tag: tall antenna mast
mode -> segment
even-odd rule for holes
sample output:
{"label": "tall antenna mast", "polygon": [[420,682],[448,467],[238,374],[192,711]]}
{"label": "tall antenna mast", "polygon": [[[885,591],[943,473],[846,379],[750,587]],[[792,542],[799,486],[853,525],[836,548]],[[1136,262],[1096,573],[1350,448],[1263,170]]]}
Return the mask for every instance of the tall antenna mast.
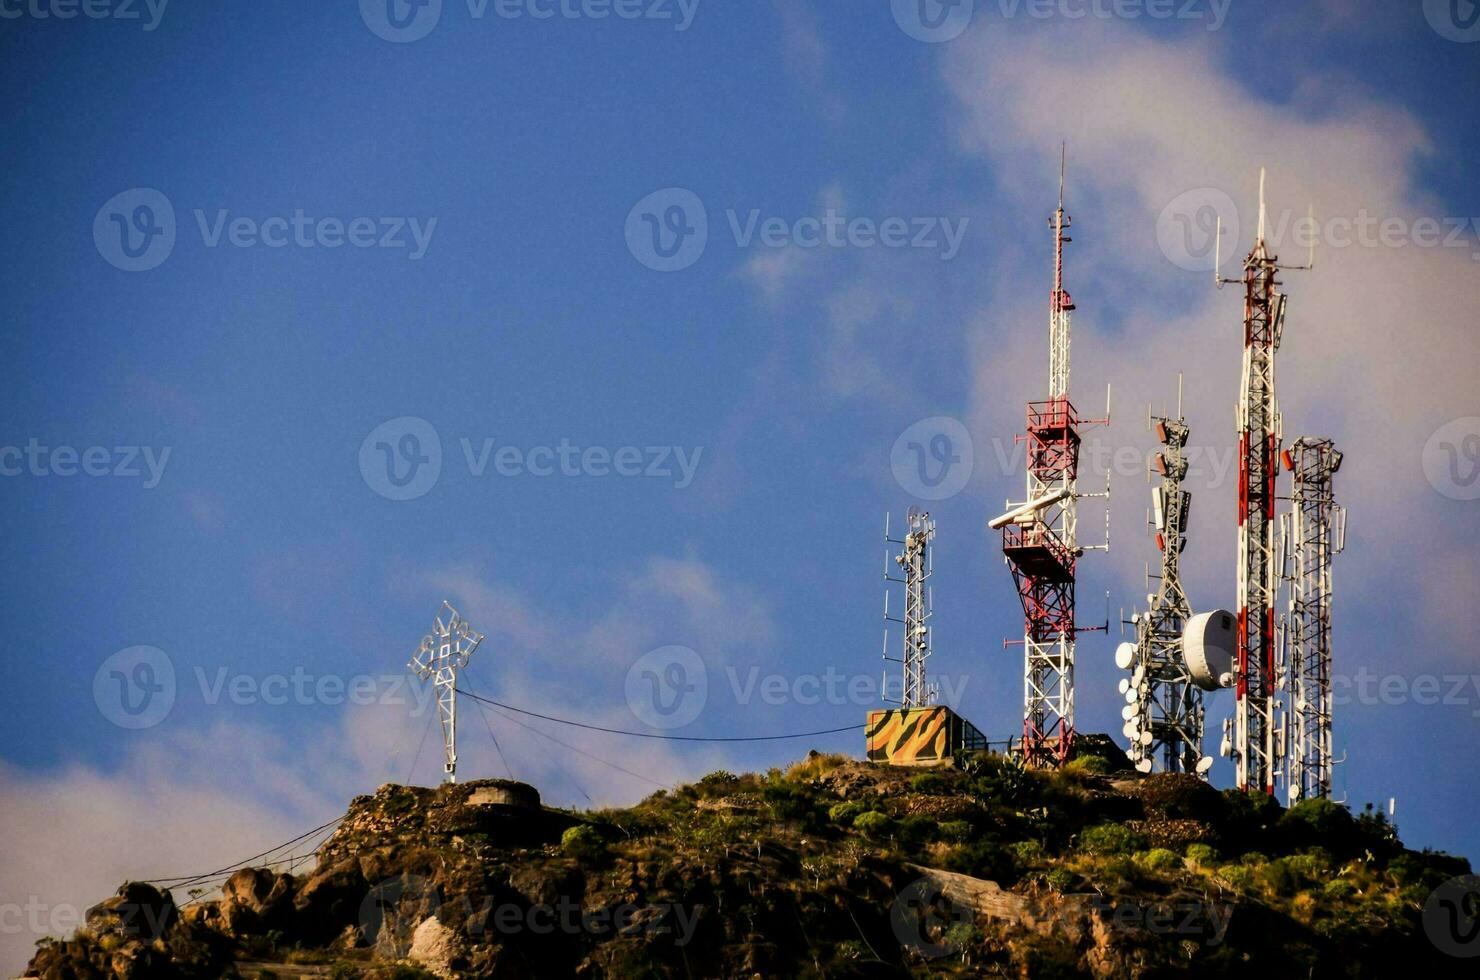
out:
{"label": "tall antenna mast", "polygon": [[[888,628],[886,624],[884,660],[901,664],[901,685],[898,703],[907,708],[932,706],[936,703],[937,688],[926,680],[926,662],[932,653],[930,620],[933,616],[933,594],[927,583],[933,572],[933,543],[935,524],[929,513],[912,506],[907,514],[907,532],[902,540],[890,539],[886,520],[886,541],[901,546],[901,551],[892,558],[902,572],[902,579],[891,576],[886,562],[885,580],[902,584],[904,593],[904,619],[890,617],[888,611],[888,593],[886,589],[885,620],[902,625],[901,652],[899,658],[891,657],[888,650]],[[894,700],[889,697],[886,677],[885,700]]]}
{"label": "tall antenna mast", "polygon": [[1080,495],[1076,488],[1080,450],[1080,426],[1109,420],[1080,420],[1069,398],[1071,315],[1076,306],[1064,285],[1063,247],[1072,240],[1066,233],[1072,224],[1062,202],[1067,149],[1061,150],[1059,205],[1049,223],[1054,235],[1054,281],[1050,308],[1048,400],[1028,403],[1026,441],[1027,499],[988,525],[1003,530],[1003,552],[1015,581],[1024,612],[1024,758],[1030,765],[1057,766],[1069,758],[1074,732],[1074,658],[1076,634],[1084,630],[1075,624],[1076,562],[1085,549],[1077,544],[1076,500]]}
{"label": "tall antenna mast", "polygon": [[1162,559],[1158,591],[1148,596],[1148,611],[1133,616],[1137,640],[1117,649],[1117,665],[1132,672],[1120,685],[1126,700],[1124,733],[1130,741],[1129,757],[1140,772],[1158,771],[1206,774],[1212,761],[1203,762],[1204,709],[1202,691],[1190,675],[1183,649],[1183,629],[1193,614],[1180,579],[1180,555],[1186,544],[1191,494],[1181,486],[1189,467],[1184,452],[1190,433],[1181,406],[1181,379],[1179,375],[1177,417],[1148,415],[1148,422],[1163,447],[1153,460],[1162,481],[1153,489],[1150,525]]}
{"label": "tall antenna mast", "polygon": [[444,778],[447,783],[456,783],[456,672],[464,667],[485,637],[473,629],[448,602],[444,601],[431,633],[423,637],[421,644],[408,666],[422,679],[432,678],[436,687],[439,717],[444,737]]}
{"label": "tall antenna mast", "polygon": [[1294,477],[1293,512],[1282,516],[1282,528],[1293,567],[1285,574],[1289,586],[1288,629],[1292,710],[1289,794],[1291,804],[1305,798],[1330,798],[1334,760],[1332,744],[1332,558],[1345,548],[1346,510],[1335,503],[1331,484],[1343,457],[1329,438],[1301,437],[1283,456]]}
{"label": "tall antenna mast", "polygon": [[1273,795],[1279,771],[1278,695],[1280,683],[1275,661],[1276,639],[1274,608],[1278,571],[1275,550],[1275,501],[1282,428],[1275,387],[1275,357],[1280,345],[1287,301],[1276,275],[1283,269],[1309,268],[1281,265],[1266,243],[1265,171],[1261,168],[1258,232],[1240,280],[1225,280],[1215,271],[1216,283],[1241,282],[1244,288],[1244,345],[1240,399],[1236,410],[1240,445],[1236,705],[1231,751],[1235,762],[1237,787],[1246,791],[1259,790]]}

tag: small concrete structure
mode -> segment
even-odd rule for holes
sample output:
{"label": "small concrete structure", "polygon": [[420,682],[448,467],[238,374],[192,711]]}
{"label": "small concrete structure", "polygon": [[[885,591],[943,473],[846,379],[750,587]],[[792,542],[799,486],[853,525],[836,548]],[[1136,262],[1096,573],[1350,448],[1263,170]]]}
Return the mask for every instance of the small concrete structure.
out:
{"label": "small concrete structure", "polygon": [[520,782],[508,780],[489,780],[472,782],[465,784],[471,790],[466,806],[500,806],[531,810],[541,810],[541,799],[538,790],[533,786]]}

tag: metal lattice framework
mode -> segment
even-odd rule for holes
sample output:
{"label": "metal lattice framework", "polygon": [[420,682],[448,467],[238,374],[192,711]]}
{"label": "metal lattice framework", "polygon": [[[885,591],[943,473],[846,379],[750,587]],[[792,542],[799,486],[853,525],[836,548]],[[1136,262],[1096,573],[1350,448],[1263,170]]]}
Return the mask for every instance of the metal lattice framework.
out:
{"label": "metal lattice framework", "polygon": [[1334,502],[1333,478],[1343,458],[1330,439],[1303,437],[1294,441],[1284,458],[1294,480],[1293,511],[1283,517],[1288,587],[1287,633],[1291,689],[1289,776],[1289,801],[1330,797],[1333,762],[1331,668],[1332,558],[1345,548],[1345,510]]}
{"label": "metal lattice framework", "polygon": [[444,771],[446,783],[456,783],[456,673],[464,667],[485,637],[472,628],[448,602],[444,601],[431,633],[424,636],[408,667],[422,679],[432,678],[436,688],[439,718],[444,738]]}
{"label": "metal lattice framework", "polygon": [[[904,539],[890,539],[886,518],[886,541],[902,548],[892,559],[903,573],[902,579],[888,575],[887,558],[885,580],[903,585],[904,613],[903,619],[889,616],[889,592],[885,596],[885,620],[902,626],[901,654],[898,658],[889,656],[889,627],[885,626],[884,659],[901,665],[901,683],[899,703],[905,707],[921,707],[936,704],[937,688],[926,680],[926,662],[931,655],[931,627],[928,622],[933,616],[933,590],[926,585],[933,572],[933,543],[935,523],[928,512],[912,507],[907,514],[907,529]],[[884,687],[888,701],[888,686],[886,676]]]}
{"label": "metal lattice framework", "polygon": [[[1239,281],[1244,289],[1244,344],[1240,400],[1237,406],[1240,462],[1238,520],[1236,705],[1230,751],[1234,759],[1239,789],[1273,794],[1280,775],[1282,742],[1278,716],[1282,681],[1276,660],[1276,628],[1274,608],[1280,570],[1275,550],[1275,504],[1282,426],[1276,395],[1276,356],[1281,340],[1287,301],[1277,277],[1281,269],[1311,268],[1307,266],[1283,266],[1267,247],[1264,172],[1260,173],[1258,232]],[[1215,258],[1215,281],[1220,285],[1227,281],[1218,277]]]}
{"label": "metal lattice framework", "polygon": [[1081,420],[1069,398],[1071,315],[1076,306],[1064,285],[1064,245],[1072,241],[1066,233],[1072,223],[1063,205],[1063,169],[1061,161],[1059,206],[1050,222],[1055,244],[1055,267],[1050,316],[1049,398],[1028,404],[1026,434],[1027,502],[990,525],[1003,528],[1003,552],[1013,575],[1024,613],[1024,759],[1032,765],[1059,765],[1069,757],[1074,731],[1074,662],[1076,633],[1075,616],[1077,558],[1084,550],[1077,544],[1077,482],[1081,443],[1080,426],[1106,420]]}
{"label": "metal lattice framework", "polygon": [[1137,640],[1127,691],[1136,691],[1126,730],[1131,745],[1128,755],[1141,771],[1199,773],[1204,729],[1204,696],[1189,674],[1182,648],[1182,631],[1192,612],[1180,579],[1180,556],[1186,544],[1191,494],[1181,486],[1189,466],[1183,452],[1191,432],[1179,410],[1178,418],[1155,417],[1154,429],[1163,447],[1153,460],[1162,482],[1153,489],[1153,534],[1161,556],[1158,592],[1148,596],[1148,611],[1135,617]]}

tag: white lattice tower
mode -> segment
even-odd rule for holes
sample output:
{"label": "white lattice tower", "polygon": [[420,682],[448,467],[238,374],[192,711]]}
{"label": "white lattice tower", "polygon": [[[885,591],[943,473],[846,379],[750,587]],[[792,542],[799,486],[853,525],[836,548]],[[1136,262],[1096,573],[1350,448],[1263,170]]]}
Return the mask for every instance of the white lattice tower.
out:
{"label": "white lattice tower", "polygon": [[900,663],[901,679],[899,703],[905,707],[932,706],[936,700],[936,687],[928,681],[926,664],[932,652],[932,628],[929,622],[933,616],[933,591],[927,584],[933,573],[933,542],[936,526],[929,513],[913,507],[908,513],[905,538],[899,540],[889,539],[886,525],[886,540],[900,546],[900,551],[891,558],[903,576],[897,579],[886,572],[885,578],[902,586],[904,595],[904,614],[902,619],[889,617],[888,594],[886,590],[885,619],[900,625],[902,634],[900,656],[896,658],[888,654],[888,629],[886,625],[884,659]]}
{"label": "white lattice tower", "polygon": [[439,718],[444,738],[444,778],[447,783],[456,783],[456,673],[464,667],[485,637],[473,629],[448,602],[444,601],[431,633],[425,636],[408,666],[422,679],[432,678],[436,689]]}

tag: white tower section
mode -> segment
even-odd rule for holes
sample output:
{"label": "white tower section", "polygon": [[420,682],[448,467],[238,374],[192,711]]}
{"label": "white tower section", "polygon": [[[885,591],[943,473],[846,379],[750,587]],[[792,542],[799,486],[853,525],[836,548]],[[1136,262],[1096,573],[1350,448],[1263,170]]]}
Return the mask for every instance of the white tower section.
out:
{"label": "white tower section", "polygon": [[432,678],[436,687],[439,717],[444,738],[444,773],[446,783],[456,783],[456,672],[464,667],[485,637],[470,626],[448,602],[444,601],[431,633],[425,636],[408,667],[422,679]]}
{"label": "white tower section", "polygon": [[1332,558],[1345,548],[1346,510],[1335,503],[1331,484],[1343,458],[1330,439],[1301,437],[1287,450],[1283,458],[1294,477],[1293,511],[1282,516],[1288,603],[1285,635],[1289,651],[1290,715],[1289,798],[1291,804],[1305,798],[1330,798],[1333,758],[1332,735]]}
{"label": "white tower section", "polygon": [[[936,701],[937,689],[927,681],[926,662],[931,655],[931,627],[928,622],[933,616],[933,590],[926,584],[933,573],[933,543],[935,524],[928,513],[913,506],[907,514],[907,532],[902,540],[890,539],[886,520],[886,542],[900,546],[901,551],[891,558],[901,571],[903,578],[890,576],[886,558],[885,580],[903,585],[904,615],[902,619],[889,616],[888,590],[885,599],[885,620],[902,626],[901,650],[898,659],[889,655],[889,630],[886,624],[884,659],[901,665],[900,705],[907,708],[933,705]],[[886,676],[884,690],[889,691]]]}

